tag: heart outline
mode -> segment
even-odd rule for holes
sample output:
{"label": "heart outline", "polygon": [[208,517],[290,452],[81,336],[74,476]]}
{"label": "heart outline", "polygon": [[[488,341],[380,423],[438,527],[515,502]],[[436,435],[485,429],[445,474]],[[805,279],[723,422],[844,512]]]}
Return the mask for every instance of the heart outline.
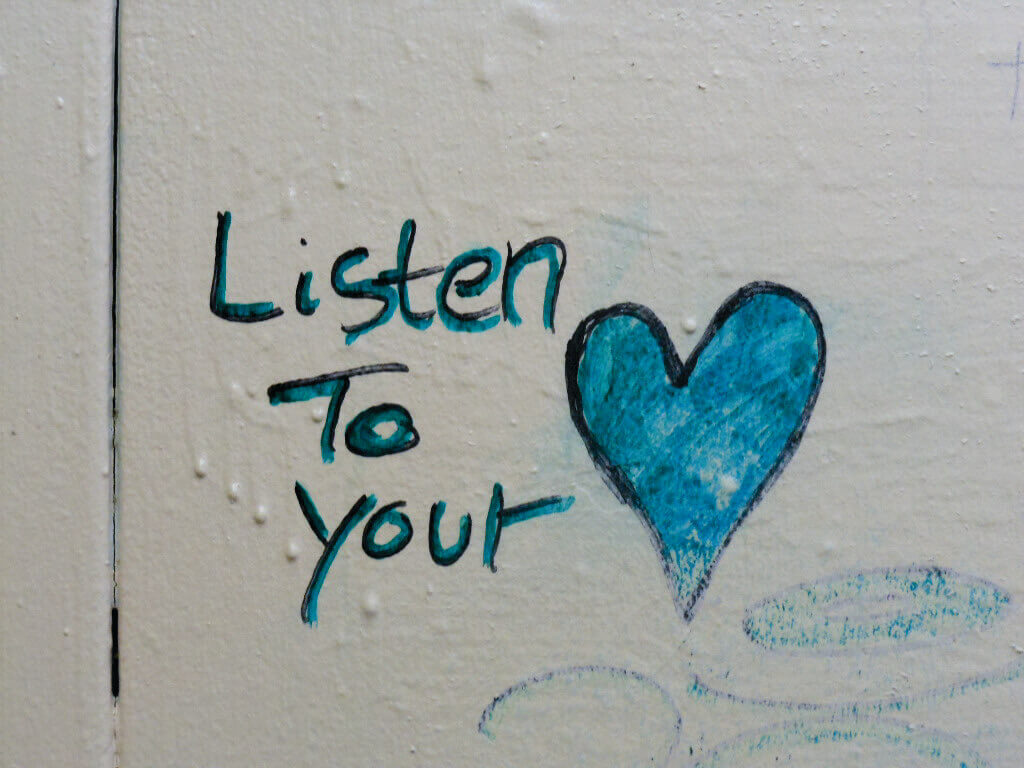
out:
{"label": "heart outline", "polygon": [[[566,346],[565,371],[570,414],[592,460],[617,499],[633,509],[647,530],[670,585],[677,610],[685,622],[692,621],[694,608],[705,590],[721,556],[739,527],[775,482],[795,452],[803,436],[818,397],[825,372],[826,342],[820,318],[808,299],[790,287],[767,281],[755,281],[742,286],[721,304],[699,340],[685,361],[680,358],[666,328],[650,308],[630,301],[595,311],[580,323]],[[611,317],[630,316],[644,324],[658,345],[669,385],[676,390],[684,390],[702,354],[728,320],[744,305],[757,296],[765,294],[777,295],[794,303],[810,321],[815,331],[818,354],[805,404],[778,456],[728,529],[694,587],[683,601],[676,586],[675,566],[666,556],[667,546],[632,483],[621,468],[615,465],[593,435],[586,418],[578,375],[588,342],[595,329]]]}

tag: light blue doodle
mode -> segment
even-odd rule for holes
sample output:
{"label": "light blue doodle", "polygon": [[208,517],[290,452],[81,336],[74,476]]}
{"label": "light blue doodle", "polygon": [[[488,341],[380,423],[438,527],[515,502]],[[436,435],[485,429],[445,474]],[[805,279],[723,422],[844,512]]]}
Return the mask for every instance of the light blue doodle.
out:
{"label": "light blue doodle", "polygon": [[[690,764],[690,768],[738,768],[779,764],[792,764],[797,755],[818,765],[901,765],[915,757],[914,765],[929,765],[938,768],[985,768],[989,764],[973,750],[962,746],[950,735],[942,732],[917,728],[895,720],[828,719],[820,721],[785,723],[729,741],[714,748],[708,756]],[[800,765],[812,764],[801,760]]]}
{"label": "light blue doodle", "polygon": [[[500,747],[506,759],[515,759],[514,765],[549,765],[551,756],[542,751],[549,739],[535,737],[539,725],[557,730],[562,749],[574,756],[580,765],[637,766],[664,766],[670,759],[681,737],[682,717],[671,696],[660,684],[643,674],[626,668],[580,665],[546,672],[516,684],[496,696],[483,712],[478,724],[479,732]],[[598,743],[591,737],[596,727],[605,737]]]}
{"label": "light blue doodle", "polygon": [[718,703],[747,705],[752,708],[771,709],[804,712],[829,713],[835,716],[855,716],[908,711],[922,705],[942,702],[1024,678],[1024,659],[1018,659],[980,675],[971,676],[940,687],[936,687],[912,696],[888,696],[871,700],[824,703],[745,696],[713,688],[704,682],[698,674],[694,676],[688,692],[696,701],[710,705]]}
{"label": "light blue doodle", "polygon": [[800,585],[768,598],[748,608],[744,622],[744,630],[750,640],[769,649],[820,653],[872,648],[887,649],[951,638],[969,631],[990,628],[1010,604],[1010,596],[991,583],[934,566],[877,570],[844,575],[815,583]]}

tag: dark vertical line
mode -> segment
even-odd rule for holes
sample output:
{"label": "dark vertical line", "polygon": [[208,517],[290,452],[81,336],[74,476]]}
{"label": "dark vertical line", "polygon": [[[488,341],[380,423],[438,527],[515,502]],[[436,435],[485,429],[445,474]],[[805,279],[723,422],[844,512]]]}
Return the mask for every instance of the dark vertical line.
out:
{"label": "dark vertical line", "polygon": [[118,258],[119,247],[118,208],[119,166],[118,162],[120,75],[119,67],[120,19],[119,0],[114,0],[113,11],[112,94],[111,131],[111,269],[110,273],[111,295],[111,322],[110,427],[111,527],[111,575],[112,579],[111,596],[111,692],[115,700],[119,695],[120,680],[119,659],[117,566],[118,558],[118,431],[117,393],[118,389]]}
{"label": "dark vertical line", "polygon": [[113,607],[111,611],[111,630],[112,640],[111,663],[111,688],[112,694],[115,699],[119,696],[120,679],[119,668],[118,618],[118,607]]}

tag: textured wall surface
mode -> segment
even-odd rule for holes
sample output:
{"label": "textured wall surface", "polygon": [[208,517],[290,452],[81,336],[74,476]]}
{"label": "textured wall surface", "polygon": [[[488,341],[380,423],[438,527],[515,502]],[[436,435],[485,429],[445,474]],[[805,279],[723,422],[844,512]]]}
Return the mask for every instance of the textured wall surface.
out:
{"label": "textured wall surface", "polygon": [[[1024,751],[1024,505],[1024,297],[1022,9],[928,1],[886,5],[557,3],[149,3],[120,0],[117,563],[121,667],[115,756],[123,768],[162,766],[958,766],[1016,768]],[[5,265],[3,481],[3,764],[107,765],[114,743],[106,664],[110,578],[107,390],[109,367],[109,9],[83,3],[11,15],[2,64]]]}
{"label": "textured wall surface", "polygon": [[[915,1],[877,10],[829,4],[783,8],[735,3],[693,8],[605,3],[506,3],[470,10],[426,3],[124,7],[123,200],[123,758],[126,765],[368,765],[773,764],[777,756],[818,764],[1016,764],[1020,750],[1021,538],[1023,220],[1018,209],[1024,126],[1013,107],[1021,10]],[[545,266],[526,266],[514,298],[522,321],[467,333],[437,315],[421,330],[400,311],[347,343],[345,331],[387,307],[386,286],[351,285],[395,268],[405,220],[417,223],[410,270],[447,265],[461,252],[493,246],[503,259],[537,237],[559,237],[568,255],[550,333],[542,324]],[[773,280],[803,294],[820,320],[828,356],[805,436],[782,473],[774,472],[808,402],[819,357],[810,314],[755,306],[722,316],[686,391],[674,398],[650,326],[621,314],[582,332],[566,385],[566,347],[584,317],[622,301],[648,306],[684,359],[730,294],[753,280]],[[421,438],[410,450],[370,459],[345,448],[346,424],[380,402],[404,406]],[[274,303],[284,314],[252,323],[230,322],[209,310],[219,211],[230,211],[224,301]],[[506,507],[550,496],[575,498],[571,508],[504,528],[492,570],[483,566],[493,485],[500,482]],[[334,454],[320,444],[336,381],[266,391],[272,385],[384,362],[410,369],[352,377],[339,410]],[[404,550],[378,560],[364,554],[361,494],[404,501],[376,537]],[[453,544],[461,515],[473,517],[468,550],[453,566],[436,566],[429,554],[430,506],[444,499],[443,543]],[[325,541],[354,509],[333,561],[301,513],[296,481],[323,520]],[[408,283],[412,311],[437,310],[437,273]],[[501,302],[500,280],[476,296],[449,295],[463,313]],[[295,283],[309,270],[309,302],[295,303]],[[486,274],[488,251],[461,278]],[[331,568],[312,588],[318,560]],[[574,422],[570,388],[581,390]]]}
{"label": "textured wall surface", "polygon": [[0,14],[0,225],[2,296],[0,304],[0,480],[3,490],[0,511],[0,763],[4,766],[109,766],[113,760],[114,726],[110,679],[111,521],[110,480],[110,235],[113,12],[109,2],[9,4]]}

